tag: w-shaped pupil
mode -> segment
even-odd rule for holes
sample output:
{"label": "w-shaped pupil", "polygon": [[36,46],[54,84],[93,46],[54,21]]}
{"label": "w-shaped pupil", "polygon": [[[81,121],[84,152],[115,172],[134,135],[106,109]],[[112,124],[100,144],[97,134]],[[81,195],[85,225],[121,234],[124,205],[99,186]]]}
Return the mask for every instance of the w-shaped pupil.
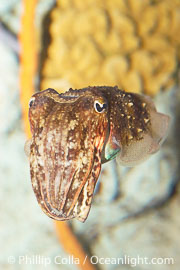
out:
{"label": "w-shaped pupil", "polygon": [[96,102],[96,106],[95,104],[97,112],[101,113],[101,112],[107,108],[107,104],[105,103],[103,104]]}

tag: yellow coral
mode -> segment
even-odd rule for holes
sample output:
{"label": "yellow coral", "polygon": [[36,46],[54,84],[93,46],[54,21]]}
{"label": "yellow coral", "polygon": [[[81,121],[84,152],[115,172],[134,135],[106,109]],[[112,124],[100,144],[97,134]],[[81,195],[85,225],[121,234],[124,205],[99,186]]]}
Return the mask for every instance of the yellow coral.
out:
{"label": "yellow coral", "polygon": [[116,85],[128,91],[145,92],[152,95],[157,93],[161,89],[167,88],[175,83],[174,75],[177,70],[179,58],[178,51],[180,44],[180,36],[179,32],[180,18],[180,0],[156,0],[152,1],[148,0],[140,0],[136,1],[132,0],[123,1],[115,0],[90,0],[82,1],[58,0],[56,6],[50,13],[51,23],[49,29],[51,40],[46,53],[47,57],[43,60],[41,72],[42,79],[41,84],[42,89],[53,86],[60,91],[67,90],[68,87],[80,88],[89,85]]}

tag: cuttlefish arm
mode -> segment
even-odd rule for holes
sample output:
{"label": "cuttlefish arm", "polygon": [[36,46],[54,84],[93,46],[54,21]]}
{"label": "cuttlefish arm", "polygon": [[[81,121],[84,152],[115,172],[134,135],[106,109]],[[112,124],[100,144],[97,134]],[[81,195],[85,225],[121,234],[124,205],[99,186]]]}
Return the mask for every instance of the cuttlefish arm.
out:
{"label": "cuttlefish arm", "polygon": [[38,202],[44,212],[50,217],[57,220],[66,220],[76,218],[83,223],[89,214],[94,190],[101,168],[101,154],[106,136],[108,123],[107,112],[107,104],[105,99],[98,95],[91,95],[87,94],[73,100],[62,102],[62,96],[58,101],[58,96],[52,97],[46,92],[41,92],[33,97],[33,102],[30,107],[29,115],[30,119],[32,134],[32,140],[26,144],[27,149],[30,143],[30,167],[32,186]]}

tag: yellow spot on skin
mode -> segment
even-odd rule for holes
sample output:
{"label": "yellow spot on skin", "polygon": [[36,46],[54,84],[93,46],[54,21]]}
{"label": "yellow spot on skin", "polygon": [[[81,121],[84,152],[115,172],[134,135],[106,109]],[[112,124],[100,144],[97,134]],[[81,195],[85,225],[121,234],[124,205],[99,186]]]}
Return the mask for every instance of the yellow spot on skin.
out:
{"label": "yellow spot on skin", "polygon": [[142,129],[138,128],[137,127],[137,132],[142,132]]}
{"label": "yellow spot on skin", "polygon": [[73,130],[74,130],[75,126],[76,126],[77,122],[76,120],[71,120],[69,126],[70,129]]}
{"label": "yellow spot on skin", "polygon": [[88,160],[86,156],[83,156],[82,160],[83,164],[87,164]]}
{"label": "yellow spot on skin", "polygon": [[70,142],[69,144],[69,148],[71,149],[75,149],[73,148],[77,147],[77,144],[73,142]]}
{"label": "yellow spot on skin", "polygon": [[143,109],[146,105],[146,103],[142,103],[142,104]]}
{"label": "yellow spot on skin", "polygon": [[145,118],[144,121],[146,123],[150,121],[148,118]]}
{"label": "yellow spot on skin", "polygon": [[131,102],[127,104],[129,105],[127,106],[132,107],[133,105],[133,103]]}
{"label": "yellow spot on skin", "polygon": [[132,117],[128,115],[127,118],[130,119]]}
{"label": "yellow spot on skin", "polygon": [[121,114],[122,117],[124,117],[124,114]]}
{"label": "yellow spot on skin", "polygon": [[133,136],[132,135],[128,135],[128,139],[131,139],[129,140],[133,139]]}

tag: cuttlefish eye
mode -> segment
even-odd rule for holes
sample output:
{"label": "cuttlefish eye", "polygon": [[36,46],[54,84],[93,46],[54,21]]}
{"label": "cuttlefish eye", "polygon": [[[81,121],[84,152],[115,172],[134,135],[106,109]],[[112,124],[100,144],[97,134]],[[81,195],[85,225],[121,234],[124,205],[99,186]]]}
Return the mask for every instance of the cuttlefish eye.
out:
{"label": "cuttlefish eye", "polygon": [[35,97],[32,97],[29,102],[29,108],[32,107],[33,104],[35,100]]}
{"label": "cuttlefish eye", "polygon": [[94,103],[94,107],[96,112],[101,113],[102,113],[106,110],[107,106],[107,104],[106,103],[102,103],[96,100]]}

